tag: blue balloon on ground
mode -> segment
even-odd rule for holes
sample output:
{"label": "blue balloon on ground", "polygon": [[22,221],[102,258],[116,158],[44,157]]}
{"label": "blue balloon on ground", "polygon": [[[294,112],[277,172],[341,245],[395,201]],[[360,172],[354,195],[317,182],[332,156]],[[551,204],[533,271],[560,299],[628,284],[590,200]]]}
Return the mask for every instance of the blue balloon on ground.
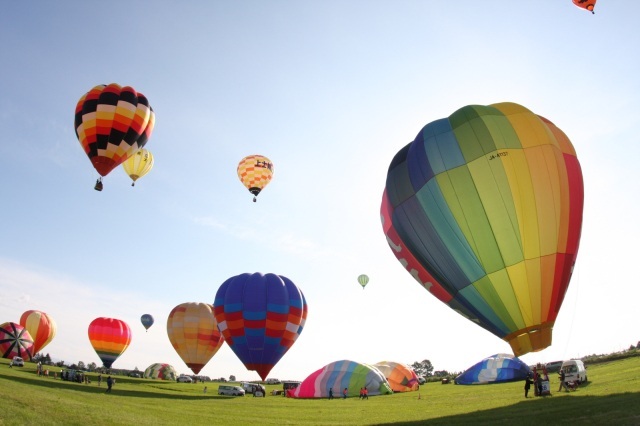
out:
{"label": "blue balloon on ground", "polygon": [[529,366],[513,355],[507,354],[496,354],[482,360],[462,373],[455,379],[455,383],[465,385],[498,383],[524,380],[531,372]]}

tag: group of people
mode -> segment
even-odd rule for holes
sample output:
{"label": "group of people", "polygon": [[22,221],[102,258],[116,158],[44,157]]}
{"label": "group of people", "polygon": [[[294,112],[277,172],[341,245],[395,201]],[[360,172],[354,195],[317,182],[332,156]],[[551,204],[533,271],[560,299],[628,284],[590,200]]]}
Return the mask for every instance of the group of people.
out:
{"label": "group of people", "polygon": [[[364,387],[360,389],[359,399],[368,399],[368,391],[366,387]],[[348,395],[348,388],[345,387],[342,392],[342,399],[346,399]],[[330,388],[329,391],[328,395],[328,399],[334,399],[333,388]]]}
{"label": "group of people", "polygon": [[[527,376],[525,380],[524,390],[525,398],[528,398],[528,394],[532,384],[533,384],[535,380],[535,396],[540,396],[551,393],[543,390],[543,379],[542,374],[538,373],[534,368],[533,376],[530,372]],[[561,369],[559,372],[559,377],[560,385],[558,391],[559,392],[565,389],[568,393],[570,390],[569,385],[566,380],[565,372]],[[545,369],[544,376],[544,380],[548,382],[548,377]]]}

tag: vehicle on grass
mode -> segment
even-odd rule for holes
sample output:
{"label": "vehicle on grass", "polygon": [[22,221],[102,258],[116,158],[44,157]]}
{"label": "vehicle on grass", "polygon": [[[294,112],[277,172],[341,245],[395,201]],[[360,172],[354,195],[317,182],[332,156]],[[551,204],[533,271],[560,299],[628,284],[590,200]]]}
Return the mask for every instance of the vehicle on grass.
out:
{"label": "vehicle on grass", "polygon": [[138,371],[132,371],[128,373],[128,376],[131,377],[138,378],[142,378],[143,375],[142,372]]}
{"label": "vehicle on grass", "polygon": [[238,386],[226,385],[219,385],[218,388],[218,395],[239,396],[243,396],[245,395],[245,391],[242,387]]}
{"label": "vehicle on grass", "polygon": [[85,378],[85,376],[84,371],[73,369],[65,369],[65,370],[61,372],[61,379],[67,381],[71,381],[80,383],[84,382]]}
{"label": "vehicle on grass", "polygon": [[267,378],[265,383],[271,385],[275,384],[279,384],[281,383],[279,379],[275,378]]}
{"label": "vehicle on grass", "polygon": [[554,361],[546,364],[545,367],[548,373],[555,373],[559,372],[562,365],[564,361]]}
{"label": "vehicle on grass", "polygon": [[582,360],[567,360],[562,363],[561,369],[565,374],[565,382],[574,382],[580,384],[587,382],[587,375],[586,368]]}
{"label": "vehicle on grass", "polygon": [[18,356],[14,356],[14,357],[10,363],[9,365],[12,366],[20,367],[24,367],[24,362],[23,358]]}
{"label": "vehicle on grass", "polygon": [[193,379],[189,376],[182,374],[177,378],[177,382],[180,383],[193,383]]}
{"label": "vehicle on grass", "polygon": [[266,396],[266,390],[264,386],[260,384],[243,382],[242,384],[241,382],[242,387],[245,391],[246,394],[251,394],[254,396],[258,396],[262,397]]}

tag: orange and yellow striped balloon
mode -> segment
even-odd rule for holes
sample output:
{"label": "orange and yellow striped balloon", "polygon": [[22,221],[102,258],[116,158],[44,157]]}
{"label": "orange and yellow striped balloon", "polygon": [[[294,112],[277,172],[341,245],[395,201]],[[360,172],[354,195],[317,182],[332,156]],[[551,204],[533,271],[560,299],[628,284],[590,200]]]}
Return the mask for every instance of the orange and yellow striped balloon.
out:
{"label": "orange and yellow striped balloon", "polygon": [[49,344],[56,335],[57,327],[55,321],[48,315],[42,311],[34,310],[28,310],[21,315],[20,324],[29,331],[29,333],[33,339],[34,343],[32,351],[34,355],[40,352],[45,346]]}
{"label": "orange and yellow striped balloon", "polygon": [[217,352],[224,342],[213,313],[213,306],[209,304],[192,302],[179,304],[170,312],[167,322],[167,333],[173,347],[188,367],[197,374]]}

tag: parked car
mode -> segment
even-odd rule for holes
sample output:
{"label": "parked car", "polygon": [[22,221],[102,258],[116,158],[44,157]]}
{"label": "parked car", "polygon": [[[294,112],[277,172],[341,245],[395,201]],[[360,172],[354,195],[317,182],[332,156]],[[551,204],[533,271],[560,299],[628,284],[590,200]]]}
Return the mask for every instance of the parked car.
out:
{"label": "parked car", "polygon": [[189,376],[182,374],[177,378],[177,382],[182,383],[193,383],[193,379]]}
{"label": "parked car", "polygon": [[10,363],[10,366],[23,367],[24,367],[24,362],[23,358],[18,356],[14,356],[14,357]]}
{"label": "parked car", "polygon": [[581,384],[587,382],[587,375],[586,368],[582,360],[568,360],[563,362],[561,369],[565,372],[565,382],[575,382]]}
{"label": "parked car", "polygon": [[251,394],[254,396],[258,396],[262,397],[266,396],[266,390],[264,386],[260,384],[243,382],[242,387],[245,391],[245,393]]}
{"label": "parked car", "polygon": [[559,372],[561,367],[563,363],[563,361],[554,361],[546,364],[545,367],[547,371],[547,373],[554,373]]}
{"label": "parked car", "polygon": [[226,385],[219,385],[218,390],[218,394],[220,395],[237,396],[243,396],[245,395],[245,391],[242,387],[238,386]]}
{"label": "parked car", "polygon": [[279,384],[281,383],[279,379],[275,378],[267,378],[265,383],[268,384],[272,385],[273,384]]}
{"label": "parked car", "polygon": [[142,372],[138,371],[132,371],[128,373],[128,376],[131,377],[138,378],[142,378],[143,375]]}

